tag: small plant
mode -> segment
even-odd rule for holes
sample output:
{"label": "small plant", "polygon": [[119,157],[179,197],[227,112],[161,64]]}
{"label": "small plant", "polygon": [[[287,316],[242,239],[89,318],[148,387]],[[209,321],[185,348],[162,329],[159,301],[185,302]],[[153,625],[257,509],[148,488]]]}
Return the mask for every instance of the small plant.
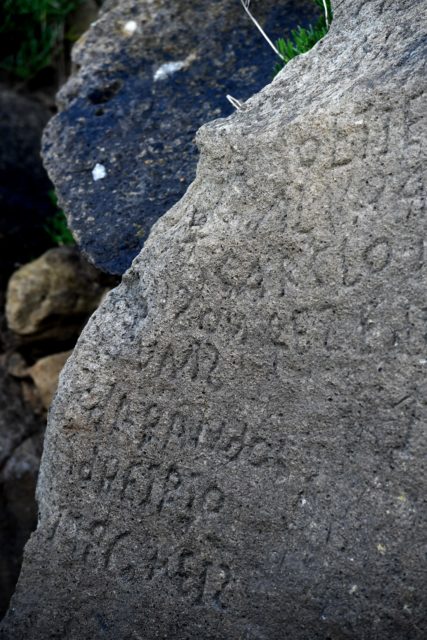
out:
{"label": "small plant", "polygon": [[307,29],[300,26],[296,29],[291,31],[291,37],[286,40],[282,38],[274,44],[250,11],[250,4],[251,0],[240,0],[241,4],[251,20],[280,60],[276,65],[274,71],[274,76],[285,66],[287,62],[298,55],[308,51],[328,32],[333,15],[332,12],[331,0],[312,0],[322,9],[323,13],[314,26],[310,25]]}
{"label": "small plant", "polygon": [[[74,245],[75,241],[69,228],[67,222],[64,212],[58,208],[57,211],[50,217],[49,217],[45,226],[45,230],[55,245]],[[55,207],[57,207],[57,199],[56,193],[53,190],[48,193],[50,198]]]}
{"label": "small plant", "polygon": [[305,28],[300,26],[296,29],[291,31],[291,37],[287,39],[280,38],[276,44],[281,60],[276,65],[274,70],[276,75],[292,58],[308,51],[320,40],[327,34],[333,16],[332,13],[331,0],[314,0],[315,3],[324,10],[323,14],[314,25]]}
{"label": "small plant", "polygon": [[55,55],[61,52],[65,38],[64,29],[65,22],[68,15],[78,7],[82,0],[1,0],[0,5],[0,68],[23,80],[29,79],[50,64]]}

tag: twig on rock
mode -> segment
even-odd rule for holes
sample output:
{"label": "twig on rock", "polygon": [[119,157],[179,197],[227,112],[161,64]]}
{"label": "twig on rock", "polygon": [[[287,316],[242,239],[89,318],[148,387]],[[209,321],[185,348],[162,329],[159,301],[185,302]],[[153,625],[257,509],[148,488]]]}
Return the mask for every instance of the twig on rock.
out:
{"label": "twig on rock", "polygon": [[328,31],[330,26],[329,21],[328,9],[326,0],[322,0],[323,2],[324,9],[325,15],[325,17],[326,27]]}
{"label": "twig on rock", "polygon": [[237,99],[230,95],[225,96],[228,100],[236,110],[241,111],[245,110],[244,109],[244,105]]}
{"label": "twig on rock", "polygon": [[249,17],[265,39],[270,46],[276,54],[278,56],[284,61],[284,58],[272,41],[270,39],[261,26],[252,14],[249,8],[251,0],[240,0],[241,3],[245,11]]}

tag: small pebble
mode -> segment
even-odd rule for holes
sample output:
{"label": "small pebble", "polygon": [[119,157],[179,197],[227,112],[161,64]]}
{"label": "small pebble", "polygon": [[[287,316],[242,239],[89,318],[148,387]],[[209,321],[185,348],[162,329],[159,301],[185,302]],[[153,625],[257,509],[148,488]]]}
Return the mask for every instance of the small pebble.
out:
{"label": "small pebble", "polygon": [[186,66],[186,61],[177,61],[175,62],[170,62],[162,64],[157,70],[154,75],[153,78],[155,82],[157,81],[164,80],[178,71],[182,69]]}
{"label": "small pebble", "polygon": [[105,166],[101,164],[97,163],[94,167],[92,171],[93,180],[96,181],[100,180],[105,178],[107,174]]}
{"label": "small pebble", "polygon": [[123,28],[124,32],[129,35],[133,35],[137,29],[138,27],[137,22],[133,20],[129,20],[131,21],[126,22]]}

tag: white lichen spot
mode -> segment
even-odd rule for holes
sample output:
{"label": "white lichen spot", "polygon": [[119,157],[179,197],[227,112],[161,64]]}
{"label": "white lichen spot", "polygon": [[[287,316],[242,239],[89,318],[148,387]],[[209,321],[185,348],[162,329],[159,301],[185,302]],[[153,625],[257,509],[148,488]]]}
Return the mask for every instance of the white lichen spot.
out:
{"label": "white lichen spot", "polygon": [[427,363],[427,359],[420,359],[419,362],[419,364],[424,365],[426,365]]}
{"label": "white lichen spot", "polygon": [[377,546],[377,550],[381,555],[385,555],[386,551],[386,546],[384,544],[380,543]]}
{"label": "white lichen spot", "polygon": [[352,595],[356,593],[358,589],[358,586],[354,584],[354,586],[353,584],[349,590],[349,594]]}
{"label": "white lichen spot", "polygon": [[128,35],[133,35],[137,30],[138,26],[136,21],[134,20],[130,20],[125,23],[123,27],[123,31]]}
{"label": "white lichen spot", "polygon": [[154,74],[153,79],[155,82],[164,80],[186,67],[187,65],[186,61],[176,61],[174,62],[170,62],[162,64],[157,70]]}
{"label": "white lichen spot", "polygon": [[96,181],[103,179],[106,177],[107,173],[105,166],[99,163],[96,163],[92,171],[93,180]]}
{"label": "white lichen spot", "polygon": [[301,500],[301,506],[305,506],[307,503],[307,502],[306,498],[302,497]]}

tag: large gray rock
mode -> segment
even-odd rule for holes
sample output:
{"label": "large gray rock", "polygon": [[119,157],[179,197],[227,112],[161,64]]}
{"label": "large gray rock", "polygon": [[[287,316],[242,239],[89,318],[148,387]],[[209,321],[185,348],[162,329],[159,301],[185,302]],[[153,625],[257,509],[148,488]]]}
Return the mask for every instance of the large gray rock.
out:
{"label": "large gray rock", "polygon": [[294,60],[272,85],[246,103],[244,111],[201,128],[197,139],[202,152],[196,179],[184,198],[161,220],[123,280],[92,317],[62,375],[50,419],[38,493],[40,512],[38,529],[29,542],[20,581],[3,628],[3,638],[132,639],[172,638],[294,640],[420,640],[427,635],[423,546],[425,519],[424,439],[425,403],[425,276],[421,138],[425,112],[422,28],[427,4],[422,0],[396,2],[341,0],[330,34],[310,53]]}
{"label": "large gray rock", "polygon": [[[186,0],[116,0],[106,5],[103,15],[74,48],[73,57],[77,71],[62,89],[58,97],[60,111],[47,128],[44,140],[44,160],[77,241],[98,267],[113,274],[122,274],[140,250],[154,222],[182,197],[195,174],[197,154],[193,139],[198,128],[210,120],[233,112],[226,94],[245,100],[270,82],[276,57],[247,16],[238,0],[199,0],[193,3]],[[261,0],[253,3],[253,10],[272,38],[283,36],[298,24],[306,24],[320,15],[312,0]]]}

